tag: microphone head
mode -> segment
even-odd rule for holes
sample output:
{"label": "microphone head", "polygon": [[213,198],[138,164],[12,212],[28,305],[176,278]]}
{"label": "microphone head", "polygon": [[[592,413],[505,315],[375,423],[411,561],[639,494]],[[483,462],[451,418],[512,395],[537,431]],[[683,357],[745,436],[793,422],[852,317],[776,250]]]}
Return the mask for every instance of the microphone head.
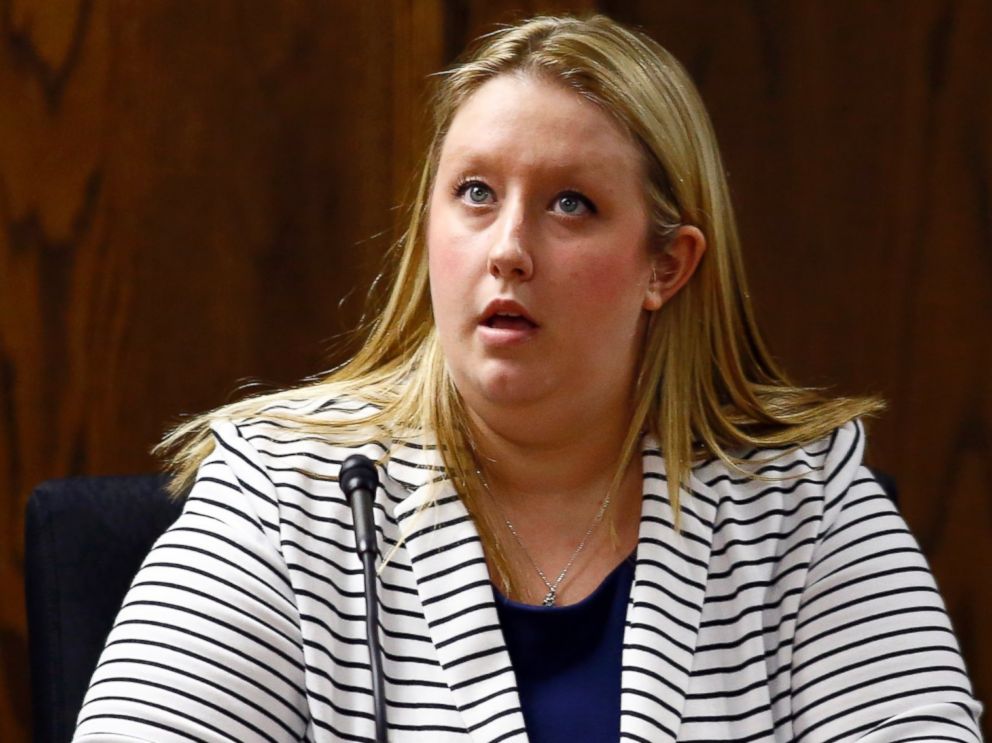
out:
{"label": "microphone head", "polygon": [[349,499],[356,490],[365,490],[370,493],[375,493],[379,483],[378,473],[372,461],[366,456],[359,454],[350,455],[342,464],[339,473],[339,483],[343,491]]}

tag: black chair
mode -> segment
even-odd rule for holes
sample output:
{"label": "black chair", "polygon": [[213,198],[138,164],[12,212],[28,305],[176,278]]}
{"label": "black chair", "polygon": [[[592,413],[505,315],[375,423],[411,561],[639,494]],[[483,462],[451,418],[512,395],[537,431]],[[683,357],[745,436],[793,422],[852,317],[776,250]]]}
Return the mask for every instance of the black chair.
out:
{"label": "black chair", "polygon": [[112,624],[133,578],[153,543],[179,515],[182,504],[167,499],[162,476],[126,476],[122,477],[79,477],[45,482],[34,490],[27,506],[25,571],[34,734],[35,743],[65,743],[71,739],[83,698]]}
{"label": "black chair", "polygon": [[898,509],[899,503],[899,493],[896,481],[893,477],[886,473],[872,467],[867,467],[883,489],[888,497],[892,500]]}

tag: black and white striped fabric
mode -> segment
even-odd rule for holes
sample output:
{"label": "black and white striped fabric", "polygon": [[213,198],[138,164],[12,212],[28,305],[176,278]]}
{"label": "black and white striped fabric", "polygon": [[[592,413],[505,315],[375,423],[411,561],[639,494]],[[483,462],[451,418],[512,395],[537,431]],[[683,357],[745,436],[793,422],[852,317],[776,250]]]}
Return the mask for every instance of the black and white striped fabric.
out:
{"label": "black and white striped fabric", "polygon": [[[356,451],[385,460],[375,510],[383,551],[403,540],[380,575],[381,627],[391,741],[527,741],[514,675],[499,627],[492,588],[477,533],[430,443],[375,442],[350,450],[295,431],[289,424],[260,419],[215,424],[215,451],[203,464],[183,514],[149,554],[118,615],[80,715],[75,741],[368,741],[374,734],[361,570],[354,548],[351,512],[334,479],[341,461]],[[861,463],[864,441],[862,425],[852,422],[819,443],[786,453],[758,470],[776,481],[744,480],[716,460],[696,467],[682,506],[680,534],[666,495],[665,463],[650,437],[643,445],[644,496],[635,574],[622,648],[621,739],[640,741],[834,741],[979,740],[979,713],[944,608],[924,559],[892,504]],[[360,414],[360,402],[285,403],[327,418]]]}

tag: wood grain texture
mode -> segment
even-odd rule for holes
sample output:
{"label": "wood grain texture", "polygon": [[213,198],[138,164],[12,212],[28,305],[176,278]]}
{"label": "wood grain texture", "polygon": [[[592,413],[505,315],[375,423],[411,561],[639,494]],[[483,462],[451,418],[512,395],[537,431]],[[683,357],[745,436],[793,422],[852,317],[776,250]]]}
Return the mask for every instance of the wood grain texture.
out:
{"label": "wood grain texture", "polygon": [[719,136],[741,225],[754,295],[772,347],[798,380],[851,392],[878,392],[892,409],[871,427],[871,457],[900,482],[905,514],[933,564],[982,701],[992,700],[992,642],[980,631],[992,622],[992,383],[989,333],[992,321],[992,103],[987,75],[992,6],[982,0],[734,0],[606,0],[578,2],[443,0],[247,3],[230,0],[190,3],[173,0],[0,0],[0,504],[7,515],[0,526],[0,609],[0,741],[27,740],[28,708],[22,583],[24,503],[32,486],[52,476],[150,471],[148,449],[177,416],[221,404],[248,377],[285,385],[339,360],[327,339],[351,327],[380,262],[424,140],[425,76],[451,61],[471,38],[498,23],[542,12],[602,10],[643,27],[685,63],[702,90]]}
{"label": "wood grain texture", "polygon": [[0,480],[6,517],[0,526],[0,587],[12,599],[0,602],[3,677],[0,684],[0,741],[26,740],[28,709],[22,581],[24,504],[31,487],[45,478],[77,474],[152,471],[148,449],[178,416],[222,404],[247,377],[286,385],[335,363],[327,339],[354,325],[367,287],[380,265],[400,187],[411,176],[414,101],[420,100],[426,74],[443,65],[438,4],[429,2],[283,3],[276,5],[220,0],[205,2],[54,2],[0,2],[0,396]]}
{"label": "wood grain texture", "polygon": [[992,238],[992,94],[988,71],[992,5],[981,0],[899,2],[605,2],[617,19],[640,25],[684,63],[699,86],[713,118],[729,174],[758,313],[774,352],[799,381],[853,394],[878,393],[891,408],[869,428],[869,459],[899,481],[903,512],[930,561],[957,630],[979,699],[992,702],[992,645],[985,630],[992,622]]}

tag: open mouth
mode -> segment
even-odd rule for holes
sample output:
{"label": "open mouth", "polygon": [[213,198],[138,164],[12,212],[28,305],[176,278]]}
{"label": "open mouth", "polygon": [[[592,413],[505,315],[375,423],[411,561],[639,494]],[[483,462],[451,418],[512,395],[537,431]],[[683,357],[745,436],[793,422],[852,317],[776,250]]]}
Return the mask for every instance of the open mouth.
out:
{"label": "open mouth", "polygon": [[521,315],[509,313],[494,313],[488,317],[483,321],[483,325],[491,328],[505,330],[529,330],[537,327],[536,323]]}

